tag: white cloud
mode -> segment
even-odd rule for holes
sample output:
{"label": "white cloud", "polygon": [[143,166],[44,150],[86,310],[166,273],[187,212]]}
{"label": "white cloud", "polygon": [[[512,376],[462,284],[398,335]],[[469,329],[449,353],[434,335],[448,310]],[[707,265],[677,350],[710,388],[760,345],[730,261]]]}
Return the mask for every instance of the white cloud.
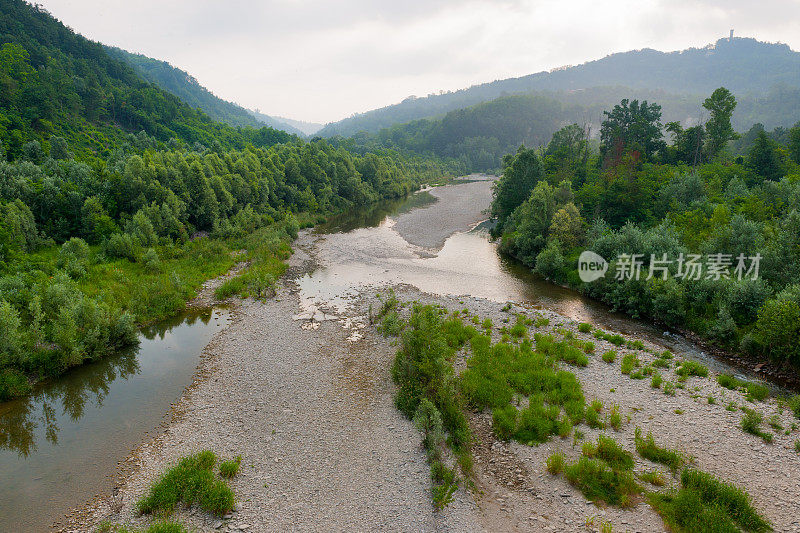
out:
{"label": "white cloud", "polygon": [[38,0],[58,17],[87,37],[167,61],[191,73],[217,95],[263,112],[313,121],[329,121],[399,101],[410,94],[420,95],[582,62],[616,52],[648,47],[667,51],[708,44],[736,29],[737,35],[784,42],[800,49],[800,0],[766,0],[759,2],[740,0],[620,0],[612,1],[574,0],[570,2],[551,0],[448,0],[374,1],[273,0],[261,2],[238,0],[173,0],[168,2],[116,0]]}

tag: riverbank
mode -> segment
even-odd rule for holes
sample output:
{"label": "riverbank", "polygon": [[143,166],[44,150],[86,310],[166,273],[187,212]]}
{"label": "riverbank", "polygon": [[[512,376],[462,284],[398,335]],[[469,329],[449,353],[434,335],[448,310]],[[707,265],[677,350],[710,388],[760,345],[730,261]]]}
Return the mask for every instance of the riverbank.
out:
{"label": "riverbank", "polygon": [[[633,453],[636,427],[652,432],[658,443],[694,456],[696,466],[749,491],[757,509],[781,531],[800,531],[790,510],[800,502],[800,488],[794,480],[800,461],[793,442],[799,438],[793,415],[774,399],[750,402],[742,392],[724,389],[710,376],[678,379],[675,360],[698,358],[698,354],[635,322],[599,311],[573,293],[543,295],[549,284],[533,285],[510,275],[491,244],[481,235],[467,231],[487,203],[491,192],[484,182],[435,189],[438,201],[345,234],[300,233],[286,276],[278,282],[276,298],[262,302],[244,300],[234,306],[235,322],[208,345],[197,379],[174,409],[174,420],[158,438],[144,445],[126,462],[132,466],[113,495],[93,503],[66,530],[84,531],[104,520],[139,525],[147,523],[133,508],[150,483],[180,457],[207,447],[224,456],[243,455],[241,474],[231,481],[237,500],[236,512],[223,520],[181,509],[177,518],[198,531],[267,531],[287,529],[410,529],[430,531],[529,530],[572,531],[610,521],[616,530],[651,531],[663,529],[662,521],[644,501],[630,510],[595,506],[562,478],[545,472],[544,461],[554,450],[576,459],[583,444],[605,433]],[[419,433],[394,407],[390,370],[398,340],[381,336],[369,322],[391,287],[400,300],[440,304],[452,311],[467,309],[469,321],[490,319],[495,342],[524,314],[532,321],[526,334],[573,335],[580,343],[596,343],[584,368],[564,367],[578,377],[588,404],[595,399],[604,405],[603,420],[615,405],[620,417],[619,428],[591,428],[581,423],[567,439],[554,438],[537,447],[495,439],[490,412],[468,413],[475,441],[473,448],[475,492],[463,483],[449,506],[437,514],[431,504],[430,475]],[[410,228],[427,222],[437,209],[443,209],[445,243],[440,249],[411,244],[397,228],[402,217]],[[659,373],[674,387],[654,388],[650,378],[632,379],[621,371],[620,362],[626,354],[636,354],[643,369],[668,347],[675,355]],[[762,414],[762,429],[773,435],[772,445],[740,429],[744,406]],[[623,347],[578,328],[578,319],[610,332],[622,331],[631,344]],[[660,469],[673,486],[676,482],[664,468],[637,458],[636,473]],[[468,350],[457,353],[455,369],[462,372]],[[613,348],[617,353],[614,363],[606,363],[600,355]],[[450,210],[459,200],[470,209]],[[784,429],[770,429],[767,421]]]}
{"label": "riverbank", "polygon": [[[329,320],[291,319],[303,310],[293,281],[288,279],[273,302],[243,301],[236,309],[234,322],[208,345],[197,380],[176,407],[174,421],[156,440],[143,446],[129,463],[136,466],[112,498],[98,502],[75,531],[104,520],[140,525],[148,522],[135,513],[135,503],[149,485],[170,463],[189,453],[208,448],[226,456],[243,455],[241,474],[231,482],[237,497],[237,510],[227,520],[181,510],[177,518],[200,531],[234,531],[245,525],[248,532],[293,529],[409,529],[430,531],[515,530],[536,528],[554,531],[573,531],[590,522],[610,521],[617,530],[654,531],[664,528],[660,518],[645,502],[626,510],[591,505],[578,490],[545,471],[545,459],[556,450],[577,458],[581,443],[557,438],[537,447],[495,439],[490,414],[472,413],[476,492],[461,488],[445,511],[435,513],[430,502],[430,479],[418,432],[392,405],[394,388],[388,372],[397,347],[367,324],[368,309],[380,303],[372,291],[355,294],[348,299],[347,312],[328,310]],[[800,502],[800,486],[796,479],[800,456],[793,448],[798,431],[776,432],[770,445],[738,428],[742,415],[738,406],[750,407],[788,430],[797,421],[773,399],[750,403],[741,392],[724,389],[711,378],[692,377],[671,397],[652,387],[649,379],[635,380],[620,372],[619,362],[626,353],[636,353],[644,366],[649,362],[647,351],[622,348],[578,331],[578,324],[555,313],[515,305],[510,308],[486,299],[433,296],[403,285],[395,288],[400,300],[438,304],[492,321],[496,338],[518,312],[549,320],[549,324],[530,331],[559,335],[565,330],[597,346],[586,368],[571,368],[582,384],[587,399],[618,407],[623,419],[620,430],[580,427],[586,441],[595,441],[598,434],[608,434],[635,455],[634,428],[653,433],[660,445],[677,449],[695,458],[695,465],[745,489],[753,498],[755,507],[781,531],[800,531],[800,522],[794,514],[785,512]],[[615,364],[604,363],[599,354],[612,349],[619,353]],[[640,458],[634,470],[641,473],[659,467]],[[678,382],[673,369],[661,370],[665,381]],[[645,341],[644,348],[656,352],[664,348]]]}

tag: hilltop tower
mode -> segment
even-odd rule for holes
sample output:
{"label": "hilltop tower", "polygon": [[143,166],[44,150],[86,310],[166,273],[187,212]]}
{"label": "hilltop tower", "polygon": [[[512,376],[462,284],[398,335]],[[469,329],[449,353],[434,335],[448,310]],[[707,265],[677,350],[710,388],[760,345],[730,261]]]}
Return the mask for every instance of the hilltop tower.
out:
{"label": "hilltop tower", "polygon": [[731,29],[730,31],[729,42],[732,42],[734,37],[734,29]]}

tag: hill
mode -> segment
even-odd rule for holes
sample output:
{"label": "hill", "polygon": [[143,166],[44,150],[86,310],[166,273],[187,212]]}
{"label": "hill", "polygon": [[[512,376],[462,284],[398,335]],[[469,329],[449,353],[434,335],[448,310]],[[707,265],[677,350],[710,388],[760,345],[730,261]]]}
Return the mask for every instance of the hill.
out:
{"label": "hill", "polygon": [[297,135],[305,135],[301,130],[280,119],[261,114],[256,115],[238,105],[219,98],[204,87],[191,75],[165,61],[155,59],[139,54],[132,53],[115,47],[106,46],[105,48],[109,55],[130,65],[140,77],[156,85],[178,97],[184,102],[194,108],[201,109],[211,118],[217,121],[226,123],[232,126],[247,126],[257,128],[265,125]]}
{"label": "hill", "polygon": [[[507,95],[538,91],[569,92],[612,87],[624,87],[630,90],[657,90],[680,95],[694,95],[699,102],[700,95],[707,95],[717,87],[725,86],[741,100],[767,98],[771,92],[783,90],[795,91],[800,89],[800,54],[783,44],[766,43],[747,38],[720,39],[707,47],[666,53],[650,49],[632,51],[610,55],[602,59],[575,66],[482,84],[458,91],[418,98],[410,97],[398,104],[360,114],[326,126],[318,134],[322,136],[348,136],[360,131],[374,132],[391,125],[439,115]],[[790,126],[794,122],[789,119],[769,126]],[[780,120],[781,111],[773,110],[771,114]]]}
{"label": "hill", "polygon": [[46,141],[54,135],[64,138],[73,150],[94,152],[102,157],[126,141],[126,134],[143,132],[161,143],[174,139],[185,143],[242,149],[248,143],[264,146],[291,140],[291,135],[268,128],[236,128],[214,121],[205,113],[186,104],[176,96],[141,78],[129,65],[110,56],[102,45],[73,32],[40,7],[18,0],[0,0],[0,88],[0,138],[10,159],[19,155],[25,142],[33,140]]}

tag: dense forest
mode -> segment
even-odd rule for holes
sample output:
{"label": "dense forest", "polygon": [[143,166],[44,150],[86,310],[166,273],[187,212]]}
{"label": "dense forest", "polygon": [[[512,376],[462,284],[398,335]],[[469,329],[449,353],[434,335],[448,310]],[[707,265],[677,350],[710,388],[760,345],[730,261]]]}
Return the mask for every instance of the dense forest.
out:
{"label": "dense forest", "polygon": [[137,75],[128,65],[109,56],[103,47],[72,32],[42,9],[17,0],[0,0],[0,201],[0,401],[23,394],[39,379],[59,374],[76,365],[99,358],[136,342],[136,327],[179,312],[204,280],[227,271],[237,260],[250,262],[246,271],[223,286],[223,295],[237,293],[258,296],[268,294],[290,251],[288,244],[302,225],[313,223],[326,214],[405,194],[446,172],[437,162],[382,149],[352,153],[321,140],[310,143],[273,128],[236,128],[215,121]]}
{"label": "dense forest", "polygon": [[[501,249],[524,262],[547,279],[574,287],[631,315],[651,318],[672,327],[691,330],[722,346],[800,365],[800,125],[768,134],[760,124],[750,130],[746,153],[736,156],[730,152],[730,145],[738,140],[730,121],[737,101],[727,89],[719,88],[703,103],[710,119],[704,124],[684,129],[677,121],[662,125],[660,105],[624,99],[604,116],[599,150],[593,150],[582,127],[574,124],[558,130],[544,149],[520,148],[504,158],[502,178],[497,182],[491,214],[498,220],[494,233],[501,238]],[[578,271],[578,256],[584,250],[594,251],[610,263],[606,276],[591,282],[582,281]],[[701,265],[689,275],[689,262]]]}
{"label": "dense forest", "polygon": [[203,110],[209,117],[216,121],[223,122],[232,126],[247,126],[255,128],[267,126],[293,134],[303,136],[303,132],[286,122],[260,113],[256,114],[237,105],[217,97],[200,84],[196,79],[186,72],[173,66],[166,62],[150,58],[141,54],[134,54],[118,48],[106,46],[105,48],[109,55],[128,64],[145,80],[152,83],[173,94],[192,107]]}
{"label": "dense forest", "polygon": [[[347,137],[363,131],[373,133],[393,125],[436,116],[508,95],[525,93],[547,96],[565,103],[598,104],[608,107],[624,97],[653,100],[657,95],[667,121],[693,119],[700,120],[702,96],[721,84],[728,87],[736,96],[740,103],[733,118],[737,130],[745,129],[755,122],[760,122],[770,129],[779,126],[789,127],[800,119],[800,54],[791,50],[787,45],[766,43],[750,39],[735,38],[731,41],[722,39],[707,47],[668,53],[647,49],[615,54],[583,64],[517,78],[495,81],[452,92],[409,98],[398,104],[360,114],[326,126],[317,134],[327,137],[338,135]],[[584,122],[586,117],[580,115],[571,117],[570,121]],[[661,91],[660,95],[647,94],[648,91]],[[594,112],[589,120],[595,119],[601,115]]]}

